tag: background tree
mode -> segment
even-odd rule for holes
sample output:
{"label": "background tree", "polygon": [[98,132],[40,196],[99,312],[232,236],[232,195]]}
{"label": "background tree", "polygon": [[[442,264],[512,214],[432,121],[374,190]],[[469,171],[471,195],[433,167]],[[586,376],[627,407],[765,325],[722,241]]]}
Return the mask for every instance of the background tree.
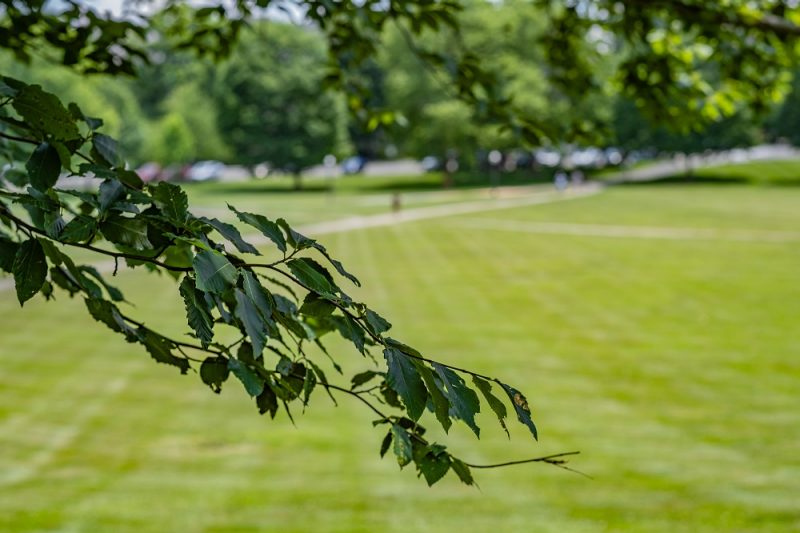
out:
{"label": "background tree", "polygon": [[769,135],[773,138],[783,140],[787,140],[796,146],[800,145],[800,76],[795,72],[790,92],[782,103],[773,113],[769,118],[767,124],[767,128]]}
{"label": "background tree", "polygon": [[156,122],[151,127],[151,132],[145,153],[152,160],[165,165],[182,164],[188,162],[195,156],[196,142],[195,134],[181,114],[172,111]]}
{"label": "background tree", "polygon": [[[555,143],[572,140],[582,123],[605,124],[611,118],[612,100],[600,87],[607,83],[612,61],[608,56],[598,56],[593,67],[593,74],[603,81],[585,89],[580,99],[574,99],[551,79],[558,71],[546,62],[547,11],[536,2],[515,1],[496,3],[473,1],[457,16],[460,32],[428,35],[410,49],[407,29],[390,28],[386,36],[386,45],[380,56],[380,64],[385,74],[385,91],[388,107],[400,111],[405,119],[402,124],[391,129],[391,140],[416,157],[435,155],[444,158],[448,151],[458,149],[465,163],[474,164],[477,150],[512,150],[521,147],[522,124],[511,127],[508,121],[498,121],[482,113],[481,107],[467,104],[439,70],[425,67],[418,54],[419,50],[449,50],[463,46],[485,60],[480,65],[494,78],[501,95],[513,95],[513,110],[521,116],[535,118],[541,127],[533,128],[539,135],[546,126],[547,135],[539,140]],[[584,134],[582,140],[601,141],[606,132],[596,127],[591,136]],[[586,39],[581,45],[589,55],[596,43]],[[435,55],[445,66],[447,58]]]}
{"label": "background tree", "polygon": [[186,83],[172,89],[162,106],[167,115],[173,114],[182,117],[191,134],[192,140],[191,154],[194,159],[231,160],[233,153],[226,139],[219,129],[219,111],[213,98],[207,93],[203,91],[203,87],[196,83]]}
{"label": "background tree", "polygon": [[301,185],[300,177],[302,169],[321,163],[326,154],[341,156],[348,153],[346,109],[341,99],[320,89],[326,66],[324,42],[312,30],[285,24],[261,22],[256,25],[255,31],[244,35],[231,58],[221,66],[215,90],[215,98],[219,111],[219,130],[240,162],[250,166],[269,161],[273,168],[293,174],[298,189]]}

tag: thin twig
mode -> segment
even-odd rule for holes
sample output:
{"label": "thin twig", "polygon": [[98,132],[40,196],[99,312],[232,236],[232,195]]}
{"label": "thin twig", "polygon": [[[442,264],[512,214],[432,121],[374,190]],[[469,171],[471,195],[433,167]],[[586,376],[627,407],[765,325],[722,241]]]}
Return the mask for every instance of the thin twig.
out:
{"label": "thin twig", "polygon": [[40,141],[29,139],[8,134],[4,132],[0,132],[0,137],[10,140],[30,144],[39,145]]}
{"label": "thin twig", "polygon": [[[136,260],[153,264],[170,271],[183,272],[193,271],[193,267],[183,267],[170,265],[162,262],[152,257],[138,255],[107,250],[87,244],[79,243],[67,242],[56,240],[56,242],[69,246],[81,248],[112,257],[116,259],[121,258]],[[44,237],[51,238],[47,233],[13,215],[6,209],[0,207],[1,212],[20,226],[28,230]]]}

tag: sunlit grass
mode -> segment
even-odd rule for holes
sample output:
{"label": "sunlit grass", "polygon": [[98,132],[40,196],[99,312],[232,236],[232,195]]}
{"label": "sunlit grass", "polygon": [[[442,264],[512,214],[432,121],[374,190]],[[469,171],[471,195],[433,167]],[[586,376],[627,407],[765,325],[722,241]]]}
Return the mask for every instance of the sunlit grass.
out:
{"label": "sunlit grass", "polygon": [[[800,189],[736,186],[657,186],[617,188],[587,199],[329,235],[322,241],[363,279],[364,289],[352,291],[394,322],[396,336],[438,359],[500,376],[528,393],[542,436],[537,445],[514,423],[510,442],[489,416],[480,415],[485,436],[478,442],[461,426],[445,437],[454,451],[474,462],[490,462],[581,449],[572,465],[594,477],[594,481],[544,465],[478,472],[479,491],[448,478],[432,489],[377,454],[382,432],[371,427],[371,413],[344,397],[336,409],[321,391],[295,429],[283,415],[273,422],[259,416],[239,385],[231,380],[220,397],[208,391],[195,375],[182,376],[88,319],[81,303],[60,295],[57,303],[31,302],[20,312],[11,292],[2,293],[0,339],[0,530],[139,531],[583,531],[616,530],[652,531],[789,530],[800,528],[800,463],[796,458],[800,432],[800,328],[799,243],[562,235],[513,230],[535,222],[793,232],[800,226]],[[183,310],[173,281],[134,272],[116,280],[137,305],[129,312],[174,332],[182,332]],[[336,342],[334,353],[350,370],[367,369],[369,362]],[[282,216],[281,196],[270,199],[273,216]],[[286,194],[285,206],[305,201]],[[317,206],[316,219],[334,218]],[[506,229],[492,228],[491,220],[504,220]]]}

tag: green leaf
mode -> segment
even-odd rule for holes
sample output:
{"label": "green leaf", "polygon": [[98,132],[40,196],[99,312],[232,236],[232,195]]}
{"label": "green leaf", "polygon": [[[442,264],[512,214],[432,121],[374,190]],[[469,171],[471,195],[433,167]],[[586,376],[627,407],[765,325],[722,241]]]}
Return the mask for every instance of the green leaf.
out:
{"label": "green leaf", "polygon": [[477,394],[465,384],[464,380],[452,370],[438,363],[433,363],[433,367],[446,389],[446,395],[451,406],[450,414],[464,421],[473,431],[479,438],[480,434],[480,429],[476,424],[474,418],[476,413],[480,412],[480,403]]}
{"label": "green leaf", "polygon": [[315,372],[307,371],[305,375],[303,386],[303,401],[304,405],[307,405],[311,394],[317,383],[316,377],[314,373]]}
{"label": "green leaf", "polygon": [[61,162],[58,152],[51,144],[44,142],[37,146],[26,163],[26,168],[28,172],[31,185],[40,191],[44,191],[54,186],[58,179],[61,168]]}
{"label": "green leaf", "polygon": [[45,135],[49,135],[58,140],[70,140],[80,138],[80,133],[75,121],[56,95],[43,91],[39,85],[27,85],[19,90],[12,103],[14,108],[28,125]]}
{"label": "green leaf", "polygon": [[168,247],[163,254],[163,262],[171,266],[183,268],[188,268],[192,266],[193,254],[191,246],[184,243],[176,243],[176,244]]}
{"label": "green leaf", "polygon": [[383,458],[391,445],[392,439],[393,434],[391,428],[387,433],[382,442],[380,449],[380,457]]}
{"label": "green leaf", "polygon": [[520,422],[528,427],[535,440],[538,440],[538,431],[532,419],[530,408],[527,400],[521,392],[510,386],[498,381],[498,382],[506,392],[514,408]]}
{"label": "green leaf", "polygon": [[64,261],[65,256],[59,250],[55,243],[53,241],[42,239],[39,241],[48,260],[55,266],[60,266]]}
{"label": "green leaf", "polygon": [[89,265],[79,266],[79,271],[87,273],[97,280],[106,290],[111,300],[117,302],[124,301],[124,297],[121,291],[114,286],[106,282],[100,273],[96,268]]}
{"label": "green leaf", "polygon": [[85,116],[77,104],[72,102],[68,104],[68,109],[70,113],[75,120],[83,120],[91,130],[95,130],[103,125],[103,121],[98,118],[94,118]]}
{"label": "green leaf", "polygon": [[238,211],[235,207],[228,205],[229,209],[236,213],[239,220],[259,230],[265,236],[271,240],[283,254],[287,251],[286,240],[278,225],[261,215]]}
{"label": "green leaf", "polygon": [[179,290],[184,302],[188,323],[205,348],[212,340],[214,335],[213,326],[213,318],[209,310],[206,302],[201,292],[196,289],[194,280],[187,274],[181,283]]}
{"label": "green leaf", "polygon": [[122,165],[122,159],[118,152],[118,142],[105,134],[95,133],[92,139],[92,144],[94,149],[107,163],[113,167],[117,167]]}
{"label": "green leaf", "polygon": [[275,393],[268,383],[266,383],[262,392],[256,398],[256,404],[259,409],[260,415],[269,412],[272,419],[274,419],[279,407],[276,394]]}
{"label": "green leaf", "polygon": [[62,142],[54,141],[52,144],[54,149],[56,150],[59,156],[60,164],[64,169],[71,173],[72,171],[71,165],[72,161],[72,154],[67,146]]}
{"label": "green leaf", "polygon": [[404,354],[393,348],[388,348],[383,351],[388,365],[387,382],[392,389],[396,391],[403,401],[410,418],[417,421],[425,409],[428,396],[427,390],[417,370]]}
{"label": "green leaf", "polygon": [[62,270],[55,267],[51,267],[50,272],[50,278],[53,283],[67,292],[72,296],[76,293],[80,291],[80,287],[68,276],[64,274]]}
{"label": "green leaf", "polygon": [[359,287],[361,286],[360,281],[345,269],[341,262],[331,257],[324,246],[313,240],[294,232],[294,234],[312,243],[313,248],[317,250],[332,264],[339,274],[351,281],[354,284]]}
{"label": "green leaf", "polygon": [[303,303],[298,311],[304,315],[320,319],[324,319],[328,317],[336,310],[336,306],[329,301],[312,292],[309,292],[304,299]]}
{"label": "green leaf", "polygon": [[256,357],[261,355],[267,340],[266,327],[264,320],[253,302],[247,296],[243,291],[238,288],[234,290],[234,295],[236,302],[235,315],[242,324],[247,335],[250,339],[253,346],[254,353]]}
{"label": "green leaf", "polygon": [[45,254],[41,244],[37,239],[32,238],[19,245],[14,260],[12,268],[18,301],[22,305],[36,294],[41,288],[45,281],[47,273],[47,264]]}
{"label": "green leaf", "polygon": [[[78,167],[78,173],[82,175],[91,174],[98,178],[108,180],[115,180],[117,177],[117,173],[107,167],[91,163],[81,163]],[[71,191],[71,193],[76,193],[79,191]]]}
{"label": "green leaf", "polygon": [[364,332],[356,322],[347,315],[335,316],[332,319],[338,331],[342,337],[352,342],[356,347],[360,353],[365,354],[365,336]]}
{"label": "green leaf", "polygon": [[9,273],[13,273],[13,266],[16,255],[19,248],[20,244],[0,236],[0,270]]}
{"label": "green leaf", "polygon": [[47,301],[53,299],[53,286],[49,281],[45,281],[43,285],[42,284],[41,292]]}
{"label": "green leaf", "polygon": [[208,357],[201,364],[199,372],[202,381],[212,389],[216,393],[220,393],[222,384],[227,380],[229,375],[228,360],[224,357]]}
{"label": "green leaf", "polygon": [[178,367],[182,374],[186,374],[190,367],[188,360],[180,357],[176,357],[171,351],[176,347],[171,341],[155,332],[146,328],[140,327],[137,331],[137,336],[139,340],[145,347],[155,361],[172,366]]}
{"label": "green leaf", "polygon": [[248,298],[253,302],[265,321],[270,321],[273,310],[273,306],[268,292],[259,282],[253,273],[247,270],[242,270],[242,283],[244,291]]}
{"label": "green leaf", "polygon": [[321,295],[334,297],[338,288],[333,285],[329,280],[329,275],[326,277],[324,268],[314,261],[308,258],[298,258],[287,261],[287,265],[294,276],[307,288]]}
{"label": "green leaf", "polygon": [[237,250],[243,253],[248,253],[256,255],[261,255],[259,251],[252,245],[248,242],[244,241],[238,229],[233,225],[222,222],[215,218],[200,217],[199,219],[212,227],[235,246]]}
{"label": "green leaf", "polygon": [[286,234],[286,239],[294,249],[300,250],[312,247],[316,241],[303,235],[291,228],[287,221],[280,217],[275,223],[282,228]]}
{"label": "green leaf", "polygon": [[83,242],[89,239],[97,230],[97,222],[95,218],[84,215],[78,215],[67,224],[61,234],[60,239],[66,242],[77,243]]}
{"label": "green leaf", "polygon": [[[0,96],[7,97],[12,97],[17,95],[18,89],[13,87],[6,82],[6,78],[4,76],[1,82],[0,80]],[[9,80],[13,80],[13,78],[8,78]],[[17,82],[23,85],[22,82]]]}
{"label": "green leaf", "polygon": [[122,168],[118,168],[115,173],[118,180],[122,183],[133,189],[140,190],[143,188],[144,183],[137,173],[131,170],[126,169]]}
{"label": "green leaf", "polygon": [[365,384],[372,380],[375,377],[383,375],[383,373],[375,371],[370,370],[359,373],[353,376],[351,380],[351,389],[355,389],[360,386]]}
{"label": "green leaf", "polygon": [[47,236],[53,239],[58,239],[66,224],[63,218],[57,213],[44,213],[45,228]]}
{"label": "green leaf", "polygon": [[507,427],[504,419],[507,417],[507,411],[505,405],[491,391],[492,388],[490,383],[486,380],[477,376],[473,376],[472,380],[474,384],[483,395],[491,409],[493,410],[496,415],[501,426],[510,438],[510,434]]}
{"label": "green leaf", "polygon": [[393,389],[384,381],[381,385],[379,391],[383,397],[384,400],[387,405],[400,409],[404,408],[400,401],[397,392]]}
{"label": "green leaf", "polygon": [[265,387],[264,380],[257,375],[256,373],[243,363],[236,359],[228,359],[228,368],[242,383],[245,389],[250,396],[255,397],[261,395]]}
{"label": "green leaf", "polygon": [[237,270],[224,256],[217,252],[213,251],[202,251],[195,256],[192,265],[196,274],[196,284],[198,289],[205,292],[220,293],[224,292],[230,287],[234,285],[238,276]]}
{"label": "green leaf", "polygon": [[147,233],[148,229],[146,221],[138,218],[129,218],[115,213],[108,216],[105,221],[101,222],[100,229],[103,234],[110,242],[121,245],[130,247],[136,250],[144,250],[151,249],[152,245],[148,239]]}
{"label": "green leaf", "polygon": [[165,217],[179,227],[181,227],[185,224],[188,213],[188,197],[181,187],[164,181],[149,187],[149,191],[157,206]]}
{"label": "green leaf", "polygon": [[246,364],[253,365],[259,365],[256,358],[254,354],[253,348],[251,343],[245,340],[240,343],[237,351],[236,358],[240,361]]}
{"label": "green leaf", "polygon": [[423,361],[417,360],[413,360],[415,365],[428,390],[430,396],[434,414],[446,433],[452,425],[452,421],[449,415],[450,407],[450,403],[442,391],[442,387],[439,379],[427,365]]}
{"label": "green leaf", "polygon": [[106,300],[95,298],[86,298],[85,303],[90,315],[96,320],[104,324],[113,331],[124,334],[128,337],[133,336],[133,330],[126,322],[116,306],[112,303]]}
{"label": "green leaf", "polygon": [[306,367],[301,363],[297,362],[293,362],[286,358],[282,357],[275,369],[284,377],[278,381],[281,390],[276,391],[283,400],[292,400],[298,397],[304,388],[308,371]]}
{"label": "green leaf", "polygon": [[417,462],[417,467],[424,477],[428,485],[431,486],[441,479],[449,470],[451,465],[449,456],[441,446],[435,444],[426,447],[427,451]]}
{"label": "green leaf", "polygon": [[287,298],[279,294],[272,294],[275,304],[275,311],[274,316],[277,321],[286,328],[300,338],[311,340],[315,338],[314,332],[308,326],[305,322],[299,320],[297,316],[297,309],[294,303]]}
{"label": "green leaf", "polygon": [[417,350],[390,337],[386,337],[384,340],[388,346],[396,349],[406,354],[419,358],[422,356]]}
{"label": "green leaf", "polygon": [[29,179],[27,171],[23,171],[18,168],[9,168],[2,172],[2,177],[9,182],[14,185],[20,188],[23,188],[29,184]]}
{"label": "green leaf", "polygon": [[458,476],[462,483],[469,485],[473,485],[474,481],[469,468],[465,463],[458,459],[451,457],[451,466],[453,470]]}
{"label": "green leaf", "polygon": [[369,309],[367,309],[365,313],[365,318],[368,326],[373,334],[379,335],[387,331],[391,328],[391,324],[382,317],[375,312]]}
{"label": "green leaf", "polygon": [[100,211],[104,212],[116,202],[124,197],[126,193],[125,188],[120,181],[113,179],[107,179],[102,182],[99,188],[99,201]]}
{"label": "green leaf", "polygon": [[391,430],[394,444],[393,451],[401,468],[412,462],[412,444],[408,432],[398,425],[393,423]]}

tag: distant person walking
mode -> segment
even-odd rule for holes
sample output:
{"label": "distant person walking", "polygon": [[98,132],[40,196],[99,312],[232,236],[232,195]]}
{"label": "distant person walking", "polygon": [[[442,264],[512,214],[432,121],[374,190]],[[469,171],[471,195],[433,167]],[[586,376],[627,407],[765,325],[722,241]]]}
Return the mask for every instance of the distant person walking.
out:
{"label": "distant person walking", "polygon": [[567,174],[562,170],[560,170],[554,174],[554,186],[558,191],[562,191],[566,190],[569,184],[569,180]]}

